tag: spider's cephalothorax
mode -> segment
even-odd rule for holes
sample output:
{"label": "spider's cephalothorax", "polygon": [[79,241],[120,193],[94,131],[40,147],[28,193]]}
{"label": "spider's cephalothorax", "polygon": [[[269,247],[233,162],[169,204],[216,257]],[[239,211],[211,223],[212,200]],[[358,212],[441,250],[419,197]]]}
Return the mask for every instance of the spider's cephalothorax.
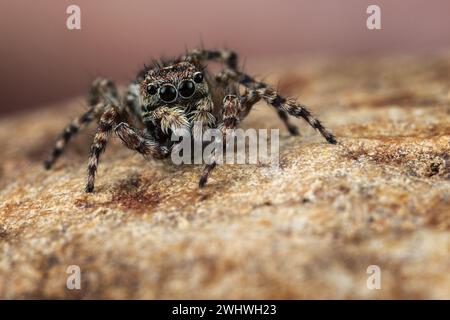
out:
{"label": "spider's cephalothorax", "polygon": [[165,135],[169,135],[173,129],[188,129],[192,127],[193,122],[200,121],[207,127],[213,127],[216,121],[214,113],[214,106],[212,94],[210,92],[207,78],[205,76],[203,67],[197,66],[191,62],[184,61],[180,62],[175,62],[166,66],[158,66],[148,71],[141,74],[139,85],[139,90],[140,102],[136,111],[142,118],[143,123],[148,127],[155,127]]}
{"label": "spider's cephalothorax", "polygon": [[[170,61],[156,61],[152,67],[146,67],[138,73],[135,81],[129,85],[124,97],[120,99],[117,89],[112,81],[100,78],[93,82],[89,97],[89,110],[71,122],[61,133],[49,158],[44,165],[49,170],[63,151],[70,138],[94,119],[98,119],[98,127],[91,147],[88,166],[87,192],[92,192],[94,188],[94,181],[100,155],[105,149],[109,135],[113,132],[121,139],[125,146],[145,156],[160,159],[168,157],[175,143],[170,139],[172,132],[178,129],[194,131],[194,123],[201,123],[204,128],[220,128],[223,135],[229,129],[234,129],[247,116],[254,104],[261,100],[274,107],[291,134],[298,135],[298,128],[289,122],[288,115],[302,118],[321,133],[329,143],[336,143],[334,136],[302,105],[290,98],[283,97],[273,88],[264,82],[258,81],[238,69],[237,56],[234,52],[226,50],[193,50],[178,58]],[[225,63],[224,69],[213,77],[203,65],[208,59]],[[201,188],[205,185],[209,174],[216,165],[214,161],[204,167],[199,183]],[[245,94],[239,94],[239,86],[245,87]]]}

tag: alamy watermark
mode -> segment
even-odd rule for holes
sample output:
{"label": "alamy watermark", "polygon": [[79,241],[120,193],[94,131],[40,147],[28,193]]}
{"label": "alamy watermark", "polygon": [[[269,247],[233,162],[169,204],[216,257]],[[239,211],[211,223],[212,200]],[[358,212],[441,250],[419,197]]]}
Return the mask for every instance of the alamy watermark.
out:
{"label": "alamy watermark", "polygon": [[192,130],[188,129],[177,129],[173,131],[171,139],[175,144],[171,153],[171,159],[173,163],[177,165],[184,164],[210,164],[214,162],[218,164],[259,164],[275,166],[279,165],[279,129],[234,129],[208,128],[204,130],[201,122],[195,122]]}
{"label": "alamy watermark", "polygon": [[[81,10],[79,6],[74,4],[70,4],[66,9],[66,14],[68,14],[66,21],[66,25],[67,29],[72,30],[81,30]],[[367,7],[366,12],[369,16],[366,20],[366,27],[370,30],[381,30],[381,9],[379,5],[372,4]]]}
{"label": "alamy watermark", "polygon": [[369,30],[380,30],[381,28],[381,10],[379,6],[377,5],[370,5],[367,7],[366,14],[370,14],[366,21],[366,25]]}
{"label": "alamy watermark", "polygon": [[66,285],[67,289],[72,290],[81,290],[81,270],[79,266],[77,265],[71,265],[67,267],[66,272],[68,275],[66,282]]}
{"label": "alamy watermark", "polygon": [[379,266],[377,265],[370,265],[369,267],[368,265],[366,272],[371,275],[367,278],[366,285],[369,290],[377,290],[381,289],[381,270]]}
{"label": "alamy watermark", "polygon": [[66,14],[67,12],[68,16],[66,20],[66,25],[67,29],[72,30],[80,30],[81,28],[81,10],[79,6],[77,5],[69,5],[66,9]]}

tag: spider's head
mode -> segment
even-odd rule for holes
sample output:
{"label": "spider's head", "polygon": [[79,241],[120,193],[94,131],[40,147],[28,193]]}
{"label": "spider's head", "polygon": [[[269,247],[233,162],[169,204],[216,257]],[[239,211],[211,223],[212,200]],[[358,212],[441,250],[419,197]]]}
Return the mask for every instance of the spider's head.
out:
{"label": "spider's head", "polygon": [[202,70],[191,63],[187,62],[181,62],[165,67],[152,69],[146,73],[144,78],[140,84],[143,109],[146,111],[152,111],[162,106],[175,107],[184,111],[188,111],[195,103],[198,100],[203,98],[209,94],[209,89]]}

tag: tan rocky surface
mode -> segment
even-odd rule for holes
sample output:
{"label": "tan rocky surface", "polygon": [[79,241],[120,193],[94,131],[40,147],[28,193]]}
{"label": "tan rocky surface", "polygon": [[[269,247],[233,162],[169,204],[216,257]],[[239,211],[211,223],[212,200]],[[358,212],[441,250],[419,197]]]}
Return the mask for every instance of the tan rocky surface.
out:
{"label": "tan rocky surface", "polygon": [[[84,194],[87,152],[94,128],[79,135],[53,171],[44,171],[41,164],[61,127],[83,109],[80,99],[49,109],[0,119],[0,138],[2,149],[0,174],[0,298],[343,298],[450,298],[450,55],[413,57],[398,57],[303,63],[294,68],[282,68],[267,79],[274,84],[281,78],[280,88],[286,93],[299,97],[337,134],[340,145],[327,145],[321,137],[299,120],[302,137],[289,137],[271,108],[260,104],[243,124],[245,128],[281,128],[280,169],[259,165],[229,165],[217,167],[204,191],[197,188],[200,166],[177,167],[155,161],[147,161],[113,141],[101,161],[95,194]],[[79,265],[82,273],[82,289],[70,291],[66,287],[68,265]],[[369,290],[366,286],[368,265],[378,265],[381,269],[381,290]]]}

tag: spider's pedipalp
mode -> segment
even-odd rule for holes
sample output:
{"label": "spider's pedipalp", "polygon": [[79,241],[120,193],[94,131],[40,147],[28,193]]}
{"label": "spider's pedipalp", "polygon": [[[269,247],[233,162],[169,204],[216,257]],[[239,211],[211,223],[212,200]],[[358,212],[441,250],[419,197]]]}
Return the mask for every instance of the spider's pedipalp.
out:
{"label": "spider's pedipalp", "polygon": [[217,120],[213,112],[214,106],[210,96],[206,97],[198,100],[193,109],[189,114],[189,121],[193,124],[197,123],[202,125],[193,126],[193,130],[194,130],[193,134],[195,139],[201,138],[201,133],[204,129],[209,128],[213,128],[216,124]]}
{"label": "spider's pedipalp", "polygon": [[189,128],[189,121],[187,115],[181,109],[164,106],[157,109],[153,111],[147,112],[143,114],[143,121],[148,122],[159,123],[161,129],[164,133],[168,134],[170,129],[173,132],[177,130]]}

